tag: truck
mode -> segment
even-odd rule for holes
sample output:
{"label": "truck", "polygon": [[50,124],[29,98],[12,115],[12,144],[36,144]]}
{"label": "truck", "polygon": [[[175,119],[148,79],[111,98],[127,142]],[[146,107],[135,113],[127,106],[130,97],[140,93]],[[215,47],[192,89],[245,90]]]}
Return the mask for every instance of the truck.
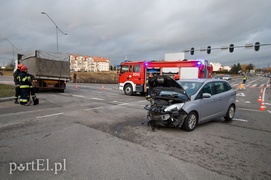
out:
{"label": "truck", "polygon": [[118,89],[124,91],[124,95],[132,95],[136,93],[145,94],[147,91],[147,84],[149,76],[161,75],[165,75],[170,77],[176,80],[180,79],[203,78],[211,78],[212,76],[213,68],[211,64],[209,64],[208,60],[202,59],[190,60],[186,60],[170,61],[131,61],[127,60],[121,63],[118,78]]}
{"label": "truck", "polygon": [[70,58],[69,54],[65,53],[57,52],[50,52],[39,50],[35,50],[35,51],[34,55],[29,55],[23,56],[25,55],[18,56],[18,62],[16,63],[20,63],[28,67],[28,73],[32,74],[35,77],[33,85],[36,91],[41,90],[55,90],[60,92],[64,92],[66,87],[66,83],[70,80]]}

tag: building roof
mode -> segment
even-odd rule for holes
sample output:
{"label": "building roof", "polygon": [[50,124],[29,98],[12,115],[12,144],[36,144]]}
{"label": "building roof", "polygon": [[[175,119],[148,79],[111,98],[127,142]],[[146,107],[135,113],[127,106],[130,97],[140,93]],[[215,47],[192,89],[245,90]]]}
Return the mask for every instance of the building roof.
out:
{"label": "building roof", "polygon": [[89,58],[92,58],[94,62],[105,62],[109,63],[111,61],[109,59],[102,57],[95,57],[97,56],[94,57],[90,56],[86,56],[75,54],[69,54],[72,56],[76,59],[78,58],[76,57],[83,57],[85,60]]}

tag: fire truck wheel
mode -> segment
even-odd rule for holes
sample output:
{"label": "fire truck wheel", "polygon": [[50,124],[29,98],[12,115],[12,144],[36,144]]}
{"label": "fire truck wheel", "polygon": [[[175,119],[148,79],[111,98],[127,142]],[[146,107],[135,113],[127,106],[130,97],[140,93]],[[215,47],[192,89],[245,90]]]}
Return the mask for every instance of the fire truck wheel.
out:
{"label": "fire truck wheel", "polygon": [[127,95],[131,96],[133,94],[132,85],[128,84],[126,85],[125,85],[124,89],[124,93]]}

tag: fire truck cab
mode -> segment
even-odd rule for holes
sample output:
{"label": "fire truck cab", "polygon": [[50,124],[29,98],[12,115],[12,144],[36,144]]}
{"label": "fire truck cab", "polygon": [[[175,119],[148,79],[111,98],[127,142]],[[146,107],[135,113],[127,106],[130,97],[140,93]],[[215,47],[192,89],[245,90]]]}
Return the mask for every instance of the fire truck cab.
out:
{"label": "fire truck cab", "polygon": [[213,69],[212,65],[207,62],[209,61],[201,59],[196,60],[171,61],[125,61],[120,64],[120,68],[119,72],[118,83],[119,90],[123,90],[126,95],[133,95],[134,93],[138,93],[143,94],[147,92],[148,84],[148,78],[153,76],[160,75],[166,75],[171,77],[176,80],[180,79],[203,78],[211,78]]}

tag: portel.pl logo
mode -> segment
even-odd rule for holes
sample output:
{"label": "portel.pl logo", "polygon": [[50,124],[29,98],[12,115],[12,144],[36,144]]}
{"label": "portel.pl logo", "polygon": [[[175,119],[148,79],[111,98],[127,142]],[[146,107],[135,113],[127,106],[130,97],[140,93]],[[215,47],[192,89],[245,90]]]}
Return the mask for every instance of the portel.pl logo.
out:
{"label": "portel.pl logo", "polygon": [[11,162],[9,164],[9,174],[13,174],[16,171],[49,171],[55,173],[53,174],[57,174],[61,171],[66,171],[66,159],[64,159],[60,162],[58,162],[50,163],[49,159],[37,159],[30,162],[21,163]]}

